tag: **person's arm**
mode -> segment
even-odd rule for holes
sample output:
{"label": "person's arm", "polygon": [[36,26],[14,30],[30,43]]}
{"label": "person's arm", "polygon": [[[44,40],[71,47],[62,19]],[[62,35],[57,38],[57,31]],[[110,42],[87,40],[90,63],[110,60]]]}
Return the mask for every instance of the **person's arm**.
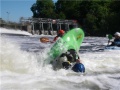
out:
{"label": "person's arm", "polygon": [[53,39],[54,40],[49,42],[54,43],[58,38],[58,36],[57,36]]}

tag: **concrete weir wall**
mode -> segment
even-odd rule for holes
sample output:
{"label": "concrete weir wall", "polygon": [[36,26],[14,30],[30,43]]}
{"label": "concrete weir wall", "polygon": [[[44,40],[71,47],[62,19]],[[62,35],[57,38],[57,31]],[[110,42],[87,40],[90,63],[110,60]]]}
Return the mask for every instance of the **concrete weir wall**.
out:
{"label": "concrete weir wall", "polygon": [[32,34],[36,34],[41,35],[39,34],[52,35],[56,35],[58,30],[62,29],[66,31],[67,31],[78,26],[76,20],[66,20],[58,19],[42,18],[22,18],[24,17],[20,18],[20,22],[19,23],[15,23],[8,21],[10,22],[6,22],[1,19],[0,20],[0,27],[12,29],[16,29],[14,30],[18,29],[22,31],[26,31]]}
{"label": "concrete weir wall", "polygon": [[78,26],[76,20],[65,20],[57,19],[43,18],[21,18],[21,24],[23,27],[26,26],[26,31],[28,31],[28,32],[33,34],[37,34],[41,35],[39,34],[52,35],[56,35],[58,30],[62,29],[66,31],[70,30],[70,29]]}

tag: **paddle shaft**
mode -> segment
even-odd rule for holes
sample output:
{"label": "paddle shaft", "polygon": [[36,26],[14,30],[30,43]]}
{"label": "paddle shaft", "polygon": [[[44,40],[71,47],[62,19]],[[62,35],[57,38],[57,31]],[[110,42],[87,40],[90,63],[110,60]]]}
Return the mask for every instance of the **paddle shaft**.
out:
{"label": "paddle shaft", "polygon": [[110,40],[112,39],[112,35],[110,34],[108,34],[108,40],[109,38],[107,46],[108,45],[109,45]]}

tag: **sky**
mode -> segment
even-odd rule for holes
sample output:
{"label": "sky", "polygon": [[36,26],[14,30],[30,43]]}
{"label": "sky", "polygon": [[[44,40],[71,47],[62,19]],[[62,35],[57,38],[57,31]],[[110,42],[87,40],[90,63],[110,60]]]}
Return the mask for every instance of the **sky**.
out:
{"label": "sky", "polygon": [[[1,18],[6,21],[19,22],[20,17],[25,17],[26,18],[34,16],[33,15],[32,11],[30,9],[33,4],[36,3],[36,0],[0,0],[0,18]],[[57,0],[54,0],[55,3]]]}

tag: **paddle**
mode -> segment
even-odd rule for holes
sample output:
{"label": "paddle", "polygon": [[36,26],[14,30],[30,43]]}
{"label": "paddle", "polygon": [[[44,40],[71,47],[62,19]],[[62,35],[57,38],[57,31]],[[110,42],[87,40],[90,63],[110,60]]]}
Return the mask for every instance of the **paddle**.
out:
{"label": "paddle", "polygon": [[113,37],[111,34],[109,34],[107,35],[106,35],[109,40],[108,41],[108,46],[110,41]]}
{"label": "paddle", "polygon": [[50,42],[49,38],[45,37],[41,37],[40,40],[40,42],[45,43]]}

